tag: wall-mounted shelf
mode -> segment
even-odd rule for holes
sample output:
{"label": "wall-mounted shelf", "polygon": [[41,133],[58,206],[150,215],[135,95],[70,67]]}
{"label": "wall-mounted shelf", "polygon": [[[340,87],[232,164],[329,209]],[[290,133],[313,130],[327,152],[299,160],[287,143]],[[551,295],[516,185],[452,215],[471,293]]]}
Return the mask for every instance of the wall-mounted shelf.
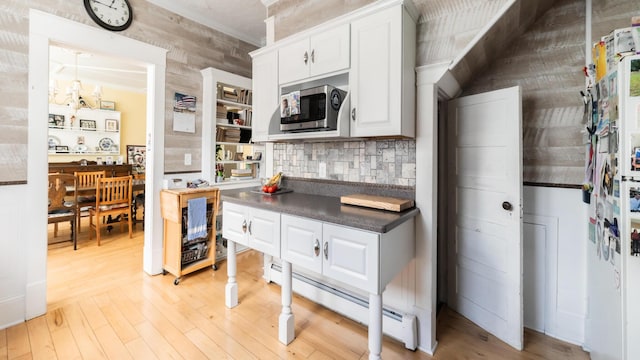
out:
{"label": "wall-mounted shelf", "polygon": [[120,139],[121,115],[119,111],[102,110],[86,108],[81,108],[76,111],[65,105],[49,104],[48,133],[48,143],[49,155],[120,155]]}

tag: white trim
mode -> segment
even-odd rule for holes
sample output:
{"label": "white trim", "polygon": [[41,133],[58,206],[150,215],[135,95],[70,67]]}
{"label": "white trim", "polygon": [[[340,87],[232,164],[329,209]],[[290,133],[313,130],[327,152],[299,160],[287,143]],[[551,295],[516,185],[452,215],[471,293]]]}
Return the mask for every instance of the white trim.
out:
{"label": "white trim", "polygon": [[416,68],[416,71],[423,74],[421,81],[421,83],[426,84],[432,83],[437,85],[438,89],[438,93],[442,99],[446,99],[446,100],[458,97],[461,94],[462,90],[459,83],[450,71],[450,62],[443,62],[441,63],[425,65]]}
{"label": "white trim", "polygon": [[437,180],[438,158],[438,104],[438,86],[432,82],[428,67],[418,67],[416,71],[416,175],[417,182],[415,198],[416,206],[421,210],[415,221],[416,246],[415,261],[416,265],[415,296],[414,314],[418,316],[418,342],[420,350],[432,355],[437,347],[436,334],[437,276],[437,242],[438,186]]}
{"label": "white trim", "polygon": [[155,195],[146,197],[148,211],[145,218],[144,270],[150,274],[160,273],[162,269],[162,258],[157,255],[162,248],[162,223],[159,211],[155,211],[159,202],[159,191],[161,187],[164,168],[164,104],[166,61],[166,50],[164,49],[94,27],[82,24],[41,11],[29,9],[29,76],[27,190],[26,211],[36,225],[26,227],[23,239],[27,253],[26,269],[27,273],[26,288],[35,290],[26,292],[26,319],[32,318],[46,312],[46,298],[39,289],[46,289],[47,234],[46,225],[46,176],[42,176],[48,165],[46,141],[47,133],[42,126],[42,119],[48,115],[47,94],[48,90],[49,44],[66,45],[92,52],[118,57],[127,54],[127,59],[145,66],[147,70],[147,172],[146,193]]}
{"label": "white trim", "polygon": [[[559,219],[556,217],[538,215],[525,213],[523,219],[523,224],[540,225],[544,227],[545,231],[545,304],[545,313],[544,317],[545,325],[543,331],[546,334],[557,337],[557,286],[558,262],[558,227]],[[534,239],[524,239],[524,241],[534,241]],[[522,256],[527,256],[527,253]]]}

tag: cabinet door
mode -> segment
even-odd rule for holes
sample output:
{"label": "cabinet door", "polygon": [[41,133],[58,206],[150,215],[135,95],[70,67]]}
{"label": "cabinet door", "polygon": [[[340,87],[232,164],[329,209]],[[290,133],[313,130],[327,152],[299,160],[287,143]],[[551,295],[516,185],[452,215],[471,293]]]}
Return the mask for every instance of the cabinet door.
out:
{"label": "cabinet door", "polygon": [[308,37],[301,40],[280,48],[279,53],[279,64],[278,66],[279,82],[281,84],[287,83],[307,78],[309,75],[309,66],[310,60],[309,41]]}
{"label": "cabinet door", "polygon": [[312,77],[348,68],[350,60],[350,50],[349,23],[336,27],[328,31],[323,32],[310,38],[310,63],[309,76]]}
{"label": "cabinet door", "polygon": [[288,215],[282,215],[282,222],[281,226],[282,232],[282,250],[281,248],[282,259],[287,261],[293,264],[313,271],[319,273],[322,271],[322,222]]}
{"label": "cabinet door", "polygon": [[274,112],[279,111],[278,76],[278,51],[271,51],[273,52],[263,53],[253,58],[253,99],[252,138],[254,142],[258,142],[267,141],[268,137],[270,123]]}
{"label": "cabinet door", "polygon": [[249,242],[248,246],[269,255],[280,257],[280,213],[253,208],[249,208],[248,224]]}
{"label": "cabinet door", "polygon": [[352,119],[350,135],[354,137],[365,136],[380,136],[399,135],[399,127],[401,123],[402,71],[402,6],[397,6],[354,21],[351,25],[351,60],[352,64],[350,72],[351,112]]}
{"label": "cabinet door", "polygon": [[227,202],[223,202],[223,206],[222,229],[223,237],[227,239],[243,245],[248,245],[248,222],[246,218],[247,216],[247,208],[243,206]]}
{"label": "cabinet door", "polygon": [[323,260],[322,271],[323,275],[342,282],[348,285],[376,294],[380,292],[378,268],[379,260],[379,234],[330,224],[323,224]]}

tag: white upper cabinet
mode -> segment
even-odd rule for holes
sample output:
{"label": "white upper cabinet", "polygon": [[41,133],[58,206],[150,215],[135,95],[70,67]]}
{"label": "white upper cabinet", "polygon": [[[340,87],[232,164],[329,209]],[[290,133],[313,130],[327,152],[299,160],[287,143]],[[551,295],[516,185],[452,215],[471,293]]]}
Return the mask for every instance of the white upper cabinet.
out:
{"label": "white upper cabinet", "polygon": [[[415,84],[416,28],[417,11],[408,1],[396,0],[379,0],[350,13],[251,53],[253,60],[254,96],[254,141],[267,141],[313,139],[384,137],[385,136],[415,138]],[[281,132],[279,125],[279,98],[281,94],[324,84],[336,86],[348,92],[349,103],[342,109],[344,121],[338,131],[316,132]]]}
{"label": "white upper cabinet", "polygon": [[351,22],[351,68],[349,74],[349,84],[351,96],[351,127],[350,136],[355,137],[384,136],[396,136],[415,137],[415,57],[416,25],[403,6],[395,6]]}
{"label": "white upper cabinet", "polygon": [[256,55],[253,59],[253,119],[252,140],[255,142],[263,142],[268,140],[270,122],[273,114],[279,107],[278,78],[278,51],[271,51]]}
{"label": "white upper cabinet", "polygon": [[346,69],[349,67],[350,59],[350,47],[349,24],[347,23],[299,40],[290,44],[283,46],[279,49],[279,56],[280,60],[278,66],[279,84],[286,84]]}

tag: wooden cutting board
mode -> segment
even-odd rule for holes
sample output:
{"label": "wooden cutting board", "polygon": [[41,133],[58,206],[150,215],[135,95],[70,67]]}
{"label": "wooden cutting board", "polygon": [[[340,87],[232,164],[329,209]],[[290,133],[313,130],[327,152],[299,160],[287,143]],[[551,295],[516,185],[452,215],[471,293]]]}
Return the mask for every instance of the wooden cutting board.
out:
{"label": "wooden cutting board", "polygon": [[410,199],[406,199],[362,194],[352,194],[350,195],[341,196],[341,203],[371,208],[400,212],[410,208],[414,206],[414,201]]}

